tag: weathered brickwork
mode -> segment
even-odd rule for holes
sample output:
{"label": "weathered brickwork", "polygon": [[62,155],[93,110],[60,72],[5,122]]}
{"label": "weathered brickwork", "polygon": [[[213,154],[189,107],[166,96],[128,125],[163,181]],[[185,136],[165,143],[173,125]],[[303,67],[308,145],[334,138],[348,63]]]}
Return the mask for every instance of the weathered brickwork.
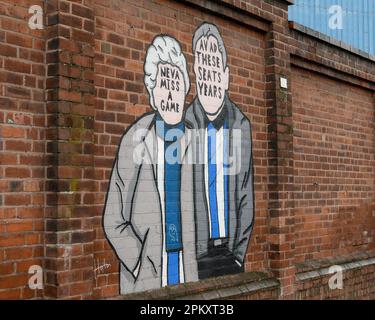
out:
{"label": "weathered brickwork", "polygon": [[359,268],[355,270],[347,271],[343,279],[343,289],[331,290],[328,285],[329,277],[331,276],[325,276],[298,284],[297,287],[296,299],[307,300],[315,300],[332,299],[339,300],[374,300],[375,296],[374,277],[375,268],[373,264],[372,266]]}
{"label": "weathered brickwork", "polygon": [[375,224],[374,214],[375,208],[375,164],[374,109],[373,92],[298,68],[293,68],[292,74],[294,143],[295,213],[295,248],[296,261],[316,259],[362,251],[365,252],[374,248]]}
{"label": "weathered brickwork", "polygon": [[47,201],[56,209],[45,219],[45,231],[46,251],[45,264],[46,276],[45,297],[62,298],[69,297],[82,298],[91,297],[93,282],[93,244],[94,234],[92,210],[94,183],[92,179],[94,172],[93,139],[95,97],[94,92],[94,19],[92,1],[48,1],[45,8],[47,17],[46,62],[48,66],[46,85],[48,130],[53,139],[47,146],[53,164],[47,169],[47,177],[51,194]]}
{"label": "weathered brickwork", "polygon": [[45,76],[46,72],[45,59],[45,42],[43,30],[31,30],[28,26],[28,8],[34,4],[43,5],[43,1],[19,1],[5,0],[0,2],[0,156],[0,298],[25,299],[37,298],[42,296],[42,291],[30,290],[26,285],[29,277],[28,270],[31,265],[42,265],[44,256],[43,236],[44,226],[44,216],[51,210],[46,204],[47,191],[46,184],[46,133]]}
{"label": "weathered brickwork", "polygon": [[[375,265],[374,250],[368,254],[358,254],[344,255],[339,258],[326,258],[308,261],[303,263],[297,263],[297,275],[296,273],[297,282],[296,299],[307,299],[311,300],[332,299],[345,299],[349,300],[360,299],[373,300],[375,296],[375,286],[374,277]],[[340,266],[342,274],[342,279],[340,276],[340,287],[334,290],[330,290],[329,283],[331,275],[327,274],[331,266]],[[310,262],[314,261],[315,266]],[[337,281],[334,285],[338,285]]]}
{"label": "weathered brickwork", "polygon": [[[151,110],[144,82],[144,61],[147,47],[156,35],[167,34],[177,38],[186,57],[192,86],[185,103],[190,104],[196,94],[191,35],[204,20],[219,27],[228,52],[230,75],[229,96],[252,123],[254,175],[255,223],[245,261],[245,272],[267,272],[265,278],[255,278],[243,288],[230,289],[220,298],[257,299],[286,299],[374,298],[373,264],[349,269],[345,273],[344,290],[328,290],[328,276],[299,279],[301,273],[320,269],[320,265],[302,270],[297,264],[361,253],[361,261],[372,259],[375,246],[375,118],[374,114],[375,62],[318,39],[301,28],[288,22],[287,8],[290,1],[278,0],[266,1],[140,0],[48,0],[0,0],[0,298],[17,299],[49,298],[94,299],[119,297],[119,261],[103,232],[103,209],[113,163],[121,137],[126,129],[142,115]],[[38,264],[44,268],[44,290],[28,289],[28,268]],[[42,5],[45,19],[43,30],[31,30],[28,26],[30,5]],[[220,279],[201,285],[211,292],[229,281]],[[201,294],[200,282],[191,284],[188,295]],[[280,89],[280,76],[288,79],[288,89]],[[165,295],[150,292],[150,298]]]}

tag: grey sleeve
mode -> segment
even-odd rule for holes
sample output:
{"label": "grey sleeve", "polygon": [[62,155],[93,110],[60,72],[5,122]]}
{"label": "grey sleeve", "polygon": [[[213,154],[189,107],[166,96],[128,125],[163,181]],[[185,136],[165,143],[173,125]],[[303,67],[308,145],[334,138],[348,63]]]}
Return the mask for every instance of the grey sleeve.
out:
{"label": "grey sleeve", "polygon": [[237,218],[238,220],[236,236],[234,246],[234,254],[237,260],[242,264],[243,264],[245,257],[253,226],[254,214],[253,176],[252,145],[252,140],[250,122],[244,117],[241,129],[241,166],[238,174],[236,178],[236,204]]}
{"label": "grey sleeve", "polygon": [[136,188],[138,176],[142,166],[133,162],[133,152],[134,148],[129,141],[131,140],[125,135],[121,143],[117,158],[116,158],[112,172],[105,206],[103,223],[106,236],[111,245],[114,249],[118,257],[127,270],[133,275],[135,280],[137,277],[141,261],[143,246],[147,237],[148,232],[144,235],[138,234],[133,226],[132,217],[132,201]]}

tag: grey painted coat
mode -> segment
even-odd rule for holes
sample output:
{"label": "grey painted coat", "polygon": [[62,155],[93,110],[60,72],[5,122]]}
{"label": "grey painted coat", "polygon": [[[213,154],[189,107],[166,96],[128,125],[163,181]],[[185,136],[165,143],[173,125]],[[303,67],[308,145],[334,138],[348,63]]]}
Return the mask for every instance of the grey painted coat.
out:
{"label": "grey painted coat", "polygon": [[[229,100],[227,93],[224,102],[227,112],[226,118],[230,132],[230,155],[235,161],[238,168],[237,174],[229,176],[229,186],[228,190],[229,198],[229,249],[238,261],[243,265],[248,245],[253,227],[254,216],[253,171],[251,130],[251,126],[249,121],[236,105]],[[204,151],[205,142],[202,133],[205,128],[205,112],[197,96],[188,109],[186,113],[185,121],[191,125],[193,129],[199,129],[201,135],[195,139],[195,144],[193,148],[195,154],[196,162],[201,162],[195,165],[194,176],[194,191],[195,217],[197,228],[196,245],[197,243],[197,258],[207,255],[209,234],[208,208],[205,190],[204,173],[204,165],[200,160]],[[237,136],[232,133],[235,129],[240,131],[240,141],[236,141],[240,148],[241,153],[233,149],[234,140]]]}
{"label": "grey painted coat", "polygon": [[[105,233],[120,262],[120,288],[121,294],[125,294],[160,288],[162,284],[162,246],[163,242],[161,201],[157,186],[157,142],[155,130],[155,113],[144,116],[128,129],[122,138],[120,144],[111,175],[106,201],[103,221]],[[181,213],[183,252],[183,259],[185,282],[198,281],[195,245],[195,228],[193,204],[193,172],[192,165],[182,165],[181,174]],[[189,140],[184,138],[186,142],[183,156],[187,153],[189,146]]]}

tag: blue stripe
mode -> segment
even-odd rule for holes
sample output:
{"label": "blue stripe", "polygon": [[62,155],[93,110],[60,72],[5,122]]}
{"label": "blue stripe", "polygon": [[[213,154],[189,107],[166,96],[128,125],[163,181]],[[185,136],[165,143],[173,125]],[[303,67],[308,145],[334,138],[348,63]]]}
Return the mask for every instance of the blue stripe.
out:
{"label": "blue stripe", "polygon": [[181,210],[181,163],[173,161],[180,158],[181,155],[180,144],[175,142],[182,136],[184,129],[183,124],[174,127],[166,125],[165,123],[160,120],[157,123],[157,134],[163,138],[164,142],[164,176],[165,216],[165,242],[167,254],[167,285],[174,285],[180,283],[179,272],[179,252],[182,251],[182,243]]}
{"label": "blue stripe", "polygon": [[220,237],[219,229],[218,214],[217,198],[216,177],[216,172],[217,174],[216,165],[216,130],[211,123],[208,126],[208,172],[209,194],[210,211],[211,219],[211,236],[214,240]]}
{"label": "blue stripe", "polygon": [[[165,217],[166,249],[167,252],[174,251],[178,251],[182,250],[181,209],[180,199],[181,185],[181,164],[177,163],[171,164],[166,157],[165,160],[165,203],[166,219]],[[177,143],[178,148],[172,151],[176,152],[173,157],[180,158],[180,147]],[[165,154],[167,154],[167,148],[174,146],[165,140]]]}
{"label": "blue stripe", "polygon": [[229,161],[229,133],[228,126],[226,122],[224,122],[224,132],[223,130],[224,143],[223,150],[224,148],[223,162],[223,166],[224,166],[223,170],[224,182],[224,207],[225,227],[225,236],[228,237],[228,220],[229,202],[228,187],[229,179],[228,175],[230,166]]}
{"label": "blue stripe", "polygon": [[168,274],[168,285],[173,285],[178,284],[180,283],[179,274],[179,252],[170,252],[167,254],[168,260],[168,268],[167,266]]}

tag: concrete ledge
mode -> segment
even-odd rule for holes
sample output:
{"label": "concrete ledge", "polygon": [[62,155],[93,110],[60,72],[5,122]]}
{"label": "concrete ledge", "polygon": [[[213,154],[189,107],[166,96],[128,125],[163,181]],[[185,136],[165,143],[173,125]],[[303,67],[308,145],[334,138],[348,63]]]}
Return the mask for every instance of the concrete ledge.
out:
{"label": "concrete ledge", "polygon": [[259,272],[248,272],[239,274],[208,279],[202,281],[189,283],[181,285],[174,286],[132,294],[116,297],[116,299],[123,300],[196,300],[227,299],[233,297],[245,296],[259,291],[273,289],[278,289],[280,285],[279,281],[265,273]]}
{"label": "concrete ledge", "polygon": [[262,290],[269,290],[276,289],[280,287],[279,281],[274,278],[265,279],[258,282],[246,284],[240,285],[242,286],[235,287],[216,289],[206,292],[198,294],[177,298],[177,300],[203,300],[224,299],[228,299],[233,297],[246,296],[258,292]]}
{"label": "concrete ledge", "polygon": [[296,265],[297,269],[296,278],[299,281],[304,281],[326,276],[330,274],[329,268],[334,265],[338,265],[342,267],[344,271],[356,269],[361,268],[372,265],[375,265],[375,257],[370,254],[361,254],[349,256],[332,258],[328,259],[311,261]]}
{"label": "concrete ledge", "polygon": [[308,35],[315,38],[327,43],[345,50],[359,56],[372,61],[375,62],[375,56],[371,55],[370,54],[358,49],[343,42],[335,39],[329,36],[312,29],[302,25],[293,21],[289,21],[289,27],[291,30],[295,30]]}

